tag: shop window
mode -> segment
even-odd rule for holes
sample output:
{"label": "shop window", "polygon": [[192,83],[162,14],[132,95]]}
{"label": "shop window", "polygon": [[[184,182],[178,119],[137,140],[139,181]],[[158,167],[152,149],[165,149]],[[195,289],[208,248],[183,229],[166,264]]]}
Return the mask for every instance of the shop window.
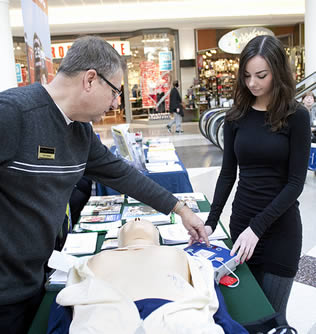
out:
{"label": "shop window", "polygon": [[151,113],[163,113],[169,110],[169,95],[173,80],[177,78],[176,70],[177,72],[175,49],[175,38],[173,34],[162,32],[151,32],[129,38],[131,49],[131,56],[128,62],[128,75],[130,98],[132,105],[132,110],[133,118],[147,117]]}
{"label": "shop window", "polygon": [[198,84],[194,86],[196,98],[196,103],[200,111],[210,107],[214,107],[232,105],[233,96],[237,73],[239,65],[239,56],[222,52],[219,48],[214,48],[199,53],[197,57],[199,80]]}

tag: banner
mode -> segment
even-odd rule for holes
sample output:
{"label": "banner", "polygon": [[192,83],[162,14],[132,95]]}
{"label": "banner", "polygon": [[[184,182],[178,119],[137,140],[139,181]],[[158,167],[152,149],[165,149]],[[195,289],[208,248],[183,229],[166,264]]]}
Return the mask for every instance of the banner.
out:
{"label": "banner", "polygon": [[54,75],[53,70],[53,66],[51,52],[51,44],[48,20],[48,11],[47,0],[21,0],[22,11],[24,27],[24,36],[26,47],[26,51],[28,63],[28,68],[30,83],[39,82],[43,84],[50,82],[53,78]]}

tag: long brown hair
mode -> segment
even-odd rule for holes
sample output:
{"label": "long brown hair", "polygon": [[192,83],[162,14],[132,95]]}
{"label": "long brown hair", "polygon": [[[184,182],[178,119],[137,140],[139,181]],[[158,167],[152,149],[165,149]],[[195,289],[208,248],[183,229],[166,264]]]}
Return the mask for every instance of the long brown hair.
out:
{"label": "long brown hair", "polygon": [[286,120],[289,115],[295,112],[297,104],[295,97],[296,89],[295,84],[290,67],[283,45],[276,37],[264,35],[258,36],[249,41],[241,53],[237,81],[234,98],[234,105],[231,110],[227,112],[226,117],[228,121],[236,120],[244,116],[254,103],[256,98],[249,90],[245,82],[245,69],[247,64],[250,59],[258,55],[265,59],[269,66],[272,74],[273,83],[270,102],[267,107],[266,118],[266,123],[270,125],[272,131],[277,131],[286,125]]}

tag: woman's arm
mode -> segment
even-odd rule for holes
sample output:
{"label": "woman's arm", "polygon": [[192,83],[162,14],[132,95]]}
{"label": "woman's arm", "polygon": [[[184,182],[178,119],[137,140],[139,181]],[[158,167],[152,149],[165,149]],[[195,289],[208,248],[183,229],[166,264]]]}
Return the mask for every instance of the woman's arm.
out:
{"label": "woman's arm", "polygon": [[237,159],[235,155],[234,148],[235,128],[236,126],[234,122],[229,122],[225,121],[224,128],[224,152],[222,166],[220,174],[217,181],[214,195],[213,200],[211,205],[211,209],[207,220],[205,224],[211,227],[214,232],[218,221],[236,179],[237,163]]}

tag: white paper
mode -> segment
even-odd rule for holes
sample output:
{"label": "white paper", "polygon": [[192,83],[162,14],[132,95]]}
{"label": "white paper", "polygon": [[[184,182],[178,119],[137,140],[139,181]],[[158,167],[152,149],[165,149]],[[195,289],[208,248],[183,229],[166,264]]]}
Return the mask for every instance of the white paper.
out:
{"label": "white paper", "polygon": [[128,203],[134,203],[132,204],[137,203],[141,203],[141,202],[129,196],[127,198]]}
{"label": "white paper", "polygon": [[74,256],[64,253],[54,250],[50,257],[48,261],[48,267],[62,271],[67,273],[72,266],[78,261],[78,258]]}
{"label": "white paper", "polygon": [[89,233],[69,233],[67,236],[65,244],[62,250],[62,252],[64,252],[68,254],[76,255],[87,254],[92,254],[95,252],[98,233],[96,232],[93,232]]}
{"label": "white paper", "polygon": [[101,247],[101,250],[109,249],[113,249],[118,247],[118,239],[106,239],[103,243]]}
{"label": "white paper", "polygon": [[150,145],[154,145],[159,144],[168,143],[170,142],[170,138],[168,137],[156,137],[154,138],[150,138],[147,140],[149,144]]}
{"label": "white paper", "polygon": [[97,231],[109,231],[113,229],[116,229],[122,226],[122,224],[121,220],[117,220],[119,221],[104,223],[80,223],[80,228],[84,230]]}
{"label": "white paper", "polygon": [[[172,224],[160,226],[156,227],[158,228],[164,244],[185,243],[189,241],[190,237],[190,236],[185,228],[182,223],[178,224]],[[227,237],[226,233],[224,231],[220,225],[219,223],[216,228],[212,235],[210,235],[208,239],[211,241],[213,240],[226,239]]]}
{"label": "white paper", "polygon": [[106,238],[117,238],[118,236],[119,228],[114,228],[110,230],[109,230],[106,235]]}
{"label": "white paper", "polygon": [[150,163],[157,162],[176,161],[178,161],[178,158],[175,152],[176,151],[169,150],[165,151],[148,151],[147,158]]}
{"label": "white paper", "polygon": [[56,270],[49,278],[50,284],[65,284],[67,280],[68,273],[62,271]]}
{"label": "white paper", "polygon": [[172,161],[173,162],[157,163],[146,163],[145,165],[147,170],[152,173],[167,172],[182,171],[183,169],[181,165]]}
{"label": "white paper", "polygon": [[149,151],[164,151],[169,150],[174,151],[175,149],[175,147],[173,143],[167,142],[165,143],[150,143],[149,146]]}
{"label": "white paper", "polygon": [[191,193],[174,193],[173,195],[179,199],[180,200],[184,200],[182,201],[188,200],[205,201],[205,197],[203,193],[195,192]]}

